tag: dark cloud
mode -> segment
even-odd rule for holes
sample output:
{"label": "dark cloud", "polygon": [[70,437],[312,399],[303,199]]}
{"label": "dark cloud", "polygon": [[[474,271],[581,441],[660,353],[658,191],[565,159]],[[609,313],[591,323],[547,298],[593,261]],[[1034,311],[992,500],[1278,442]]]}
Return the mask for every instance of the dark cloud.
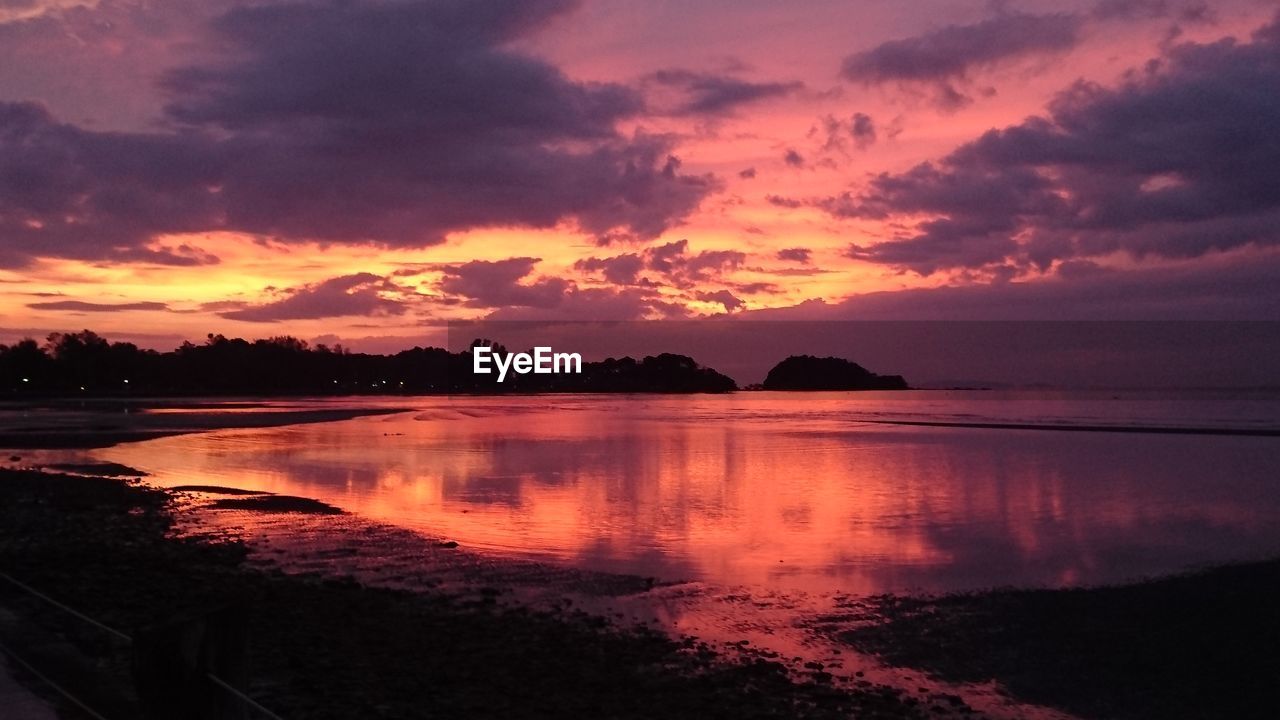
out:
{"label": "dark cloud", "polygon": [[539,307],[505,307],[497,309],[485,318],[490,321],[567,320],[577,321],[588,320],[614,321],[687,317],[688,312],[683,305],[663,299],[655,290],[643,288],[587,288],[571,287],[556,306],[547,308]]}
{"label": "dark cloud", "polygon": [[851,119],[850,124],[850,133],[853,137],[855,146],[859,149],[865,149],[876,142],[877,138],[877,133],[873,119],[868,115],[864,113],[855,113]]}
{"label": "dark cloud", "polygon": [[933,90],[935,102],[941,107],[954,109],[970,101],[957,85],[966,85],[972,72],[1029,57],[1061,52],[1075,47],[1081,38],[1085,18],[1074,14],[1062,13],[1039,15],[1007,12],[971,25],[952,25],[921,35],[887,42],[873,48],[845,57],[840,72],[846,80],[873,85],[892,83],[923,86]]}
{"label": "dark cloud", "polygon": [[740,106],[762,100],[781,98],[792,94],[803,88],[803,82],[752,82],[726,75],[696,72],[684,69],[668,69],[652,73],[644,79],[646,83],[677,92],[678,96],[674,104],[667,112],[677,115],[719,115],[730,114]]}
{"label": "dark cloud", "polygon": [[102,303],[71,300],[30,303],[26,307],[37,310],[53,310],[83,312],[111,312],[134,311],[168,311],[169,307],[165,303],[157,302]]}
{"label": "dark cloud", "polygon": [[545,277],[531,282],[524,282],[533,272],[540,258],[517,257],[498,261],[474,261],[446,268],[439,288],[446,293],[464,298],[464,304],[471,307],[492,308],[506,306],[548,308],[558,306],[572,285],[562,278]]}
{"label": "dark cloud", "polygon": [[735,296],[728,290],[717,290],[719,291],[707,292],[700,291],[695,293],[695,299],[705,302],[718,303],[722,305],[727,313],[731,313],[745,306],[744,302]]}
{"label": "dark cloud", "polygon": [[1206,3],[1197,1],[1183,2],[1172,2],[1168,0],[1099,0],[1089,14],[1094,18],[1101,20],[1124,20],[1172,18],[1181,22],[1197,23],[1206,21],[1213,16]]}
{"label": "dark cloud", "polygon": [[383,296],[383,292],[399,293],[402,289],[373,273],[358,273],[333,278],[288,291],[288,296],[276,301],[219,312],[220,316],[227,319],[251,322],[268,322],[350,316],[381,316],[402,314],[408,309],[404,301]]}
{"label": "dark cloud", "polygon": [[164,232],[196,231],[219,224],[216,194],[210,190],[216,184],[218,160],[201,141],[188,142],[185,135],[150,135],[91,132],[57,122],[36,103],[0,103],[0,266],[21,266],[34,256],[47,256],[192,265],[211,261],[208,256],[147,247],[151,236]]}
{"label": "dark cloud", "polygon": [[0,263],[13,266],[38,256],[187,263],[201,260],[151,247],[153,238],[164,233],[227,229],[281,238],[419,246],[439,242],[449,232],[487,226],[551,227],[568,220],[594,236],[620,231],[642,239],[656,237],[691,213],[720,183],[713,177],[680,173],[671,137],[646,134],[621,136],[614,124],[643,110],[637,91],[617,84],[574,82],[549,63],[510,50],[509,44],[574,6],[559,0],[404,3],[334,1],[239,7],[219,16],[212,29],[216,58],[164,73],[168,130],[133,134],[92,131],[58,122],[36,104],[0,105]]}
{"label": "dark cloud", "polygon": [[856,150],[865,150],[877,141],[877,133],[874,121],[869,115],[860,112],[854,114],[846,120],[832,115],[823,116],[809,131],[808,136],[822,142],[816,151],[822,154],[830,154],[835,153],[847,157],[850,142]]}
{"label": "dark cloud", "polygon": [[201,312],[221,312],[233,310],[238,310],[250,306],[251,303],[241,300],[219,300],[201,303],[197,309]]}
{"label": "dark cloud", "polygon": [[1091,260],[1070,260],[1060,263],[1055,269],[1056,274],[1062,278],[1071,279],[1090,277],[1116,272],[1116,271]]}
{"label": "dark cloud", "polygon": [[811,249],[800,247],[790,248],[782,249],[777,252],[776,257],[780,260],[802,263],[810,263]]}
{"label": "dark cloud", "polygon": [[783,157],[784,162],[789,166],[794,167],[803,167],[805,163],[804,157],[795,149],[788,149]]}
{"label": "dark cloud", "polygon": [[757,175],[757,170],[753,167],[749,167],[738,172],[739,178],[746,179],[754,179]]}
{"label": "dark cloud", "polygon": [[1123,252],[1135,257],[1192,258],[1249,245],[1270,246],[1280,241],[1280,184],[1274,181],[1280,162],[1280,92],[1280,38],[1274,23],[1258,31],[1250,43],[1229,39],[1207,44],[1188,43],[1170,48],[1163,58],[1113,89],[1079,82],[1051,102],[1048,115],[984,134],[936,163],[925,163],[903,173],[878,175],[861,191],[812,202],[836,217],[892,218],[928,215],[912,235],[875,245],[850,247],[851,257],[906,268],[924,274],[951,268],[981,268],[1009,264],[1046,269],[1056,262]]}
{"label": "dark cloud", "polygon": [[670,275],[676,270],[677,264],[683,257],[688,245],[687,238],[676,241],[659,246],[646,251],[646,264],[648,268],[658,271],[666,275]]}
{"label": "dark cloud", "polygon": [[688,242],[686,238],[651,249],[647,253],[647,264],[650,269],[658,271],[677,287],[687,288],[710,279],[718,278],[725,273],[738,268],[745,260],[745,253],[727,250],[715,251],[702,251],[696,254],[687,254]]}
{"label": "dark cloud", "polygon": [[759,273],[781,277],[808,277],[837,272],[836,270],[825,269],[814,267],[779,267],[773,268],[759,267],[747,268],[747,269]]}
{"label": "dark cloud", "polygon": [[586,258],[575,262],[574,268],[588,272],[600,272],[606,281],[619,285],[635,285],[640,281],[639,274],[645,267],[645,260],[638,254],[632,253],[606,258]]}
{"label": "dark cloud", "polygon": [[1245,256],[1220,257],[1189,265],[1129,270],[1109,270],[1076,261],[1064,266],[1062,272],[1041,280],[992,284],[971,284],[858,294],[837,303],[810,302],[786,309],[748,311],[752,319],[832,320],[1280,320],[1280,258],[1280,253],[1270,252],[1261,257]]}
{"label": "dark cloud", "polygon": [[776,284],[767,282],[753,282],[749,283],[737,283],[730,285],[733,289],[741,293],[750,295],[766,293],[773,294],[780,292],[780,288]]}
{"label": "dark cloud", "polygon": [[586,258],[575,263],[575,268],[589,272],[600,272],[608,282],[620,285],[639,285],[656,288],[660,283],[640,273],[647,269],[672,286],[687,289],[699,283],[719,278],[724,274],[740,267],[746,258],[744,253],[737,251],[702,251],[696,254],[688,253],[688,239],[681,240],[646,249],[642,252],[602,258]]}

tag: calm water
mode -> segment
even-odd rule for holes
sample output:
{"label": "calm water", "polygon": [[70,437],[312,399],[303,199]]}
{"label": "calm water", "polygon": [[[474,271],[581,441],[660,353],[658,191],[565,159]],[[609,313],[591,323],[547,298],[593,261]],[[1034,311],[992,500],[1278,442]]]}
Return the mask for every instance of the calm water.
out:
{"label": "calm water", "polygon": [[406,413],[329,423],[173,437],[98,451],[96,456],[150,471],[158,484],[215,484],[315,497],[367,516],[453,538],[468,547],[592,568],[735,585],[857,593],[1108,582],[1205,564],[1280,555],[1280,438],[1197,436],[904,427],[867,422],[882,419],[1222,427],[1280,427],[1280,405],[1274,397],[947,392],[908,392],[655,397],[549,396],[515,398],[418,398],[405,401]]}

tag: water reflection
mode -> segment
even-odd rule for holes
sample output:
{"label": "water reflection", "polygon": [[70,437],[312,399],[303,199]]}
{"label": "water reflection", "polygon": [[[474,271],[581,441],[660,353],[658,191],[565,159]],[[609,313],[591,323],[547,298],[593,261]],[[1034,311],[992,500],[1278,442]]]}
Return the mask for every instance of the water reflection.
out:
{"label": "water reflection", "polygon": [[[897,427],[859,423],[847,397],[733,396],[690,398],[483,398],[424,400],[406,414],[322,424],[168,438],[101,451],[104,458],[149,470],[161,484],[218,484],[315,497],[368,516],[454,538],[465,545],[589,567],[681,579],[855,593],[1106,582],[1215,562],[1264,556],[1280,551],[1280,498],[1272,479],[1280,462],[1280,441],[1273,438],[1130,435]],[[991,409],[952,404],[948,411],[978,415]],[[1115,415],[1115,407],[1089,407],[1087,413]]]}

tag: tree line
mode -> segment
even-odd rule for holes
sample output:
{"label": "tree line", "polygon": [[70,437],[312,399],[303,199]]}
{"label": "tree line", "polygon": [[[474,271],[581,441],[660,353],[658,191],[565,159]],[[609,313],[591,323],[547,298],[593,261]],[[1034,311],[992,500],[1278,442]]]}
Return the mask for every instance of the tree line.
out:
{"label": "tree line", "polygon": [[[425,394],[516,392],[728,392],[737,388],[733,380],[684,356],[666,353],[637,360],[629,357],[583,363],[582,374],[508,376],[500,385],[494,375],[473,375],[471,349],[455,353],[436,347],[416,347],[390,355],[356,353],[339,346],[313,345],[288,335],[251,341],[210,333],[203,344],[187,342],[169,352],[140,348],[131,342],[111,342],[88,329],[77,333],[51,333],[43,343],[28,338],[9,346],[0,344],[0,391],[9,396],[125,396]],[[484,344],[504,353],[507,349],[489,340],[475,340],[471,345]]]}

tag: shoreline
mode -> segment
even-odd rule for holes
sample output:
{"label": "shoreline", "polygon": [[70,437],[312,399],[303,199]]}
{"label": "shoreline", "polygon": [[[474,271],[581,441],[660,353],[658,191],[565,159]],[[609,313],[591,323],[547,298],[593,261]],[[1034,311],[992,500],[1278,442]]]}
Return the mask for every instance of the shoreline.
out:
{"label": "shoreline", "polygon": [[[517,692],[536,686],[544,706],[516,717],[557,717],[583,702],[583,689],[568,677],[522,676],[526,663],[551,664],[569,673],[585,673],[591,687],[607,672],[610,696],[641,702],[658,686],[680,698],[657,713],[664,717],[842,717],[851,712],[886,718],[943,717],[1265,717],[1274,707],[1268,672],[1280,665],[1280,620],[1265,611],[1280,599],[1280,559],[1229,565],[1123,585],[1063,589],[993,590],[945,595],[841,597],[834,612],[815,619],[806,629],[846,650],[844,658],[828,665],[780,656],[758,641],[712,642],[617,612],[609,601],[665,592],[673,599],[699,590],[645,579],[560,568],[553,577],[535,562],[499,562],[412,531],[371,523],[353,515],[265,508],[217,510],[224,488],[159,489],[124,479],[28,470],[0,470],[5,526],[36,534],[0,536],[0,566],[24,572],[33,584],[114,627],[136,627],[157,612],[251,599],[257,616],[253,637],[269,637],[270,649],[256,648],[250,665],[261,670],[245,690],[285,717],[344,717],[376,704],[390,691],[408,717],[438,696],[438,686],[416,686],[413,676],[455,672],[450,660],[468,654],[470,670],[451,680],[458,701],[474,716],[508,716],[513,708],[487,706],[496,667]],[[448,635],[449,656],[421,655],[414,645],[390,651],[379,644],[427,617],[432,632],[415,640],[437,648]],[[71,572],[40,560],[73,552],[93,541],[92,566]],[[309,654],[307,680],[298,686],[273,670],[294,661],[296,651]],[[371,653],[390,665],[351,676],[342,659]],[[236,530],[255,518],[274,528],[252,541]],[[855,671],[858,653],[886,664],[889,674]],[[359,629],[338,649],[325,634],[347,624]],[[398,562],[366,548],[388,542],[403,551]],[[394,692],[369,676],[398,675]],[[323,708],[309,694],[315,687],[342,688],[325,692]],[[37,683],[23,676],[23,684],[50,700]],[[630,715],[613,706],[616,717],[652,717],[648,711]],[[98,530],[80,531],[87,512]],[[0,606],[13,603],[12,594],[0,591]],[[48,506],[32,517],[33,498]],[[112,576],[134,579],[124,590]],[[378,638],[370,648],[360,638]]]}
{"label": "shoreline", "polygon": [[1260,428],[1200,427],[1104,424],[1100,425],[1076,425],[1063,423],[1047,424],[1035,423],[944,421],[890,420],[866,419],[858,421],[870,424],[915,427],[940,428],[988,429],[1008,430],[1138,434],[1185,435],[1236,437],[1280,437],[1280,428]]}
{"label": "shoreline", "polygon": [[[112,597],[100,573],[145,571],[133,593],[99,609],[137,619],[141,609],[228,602],[226,592],[242,592],[255,603],[284,593],[308,606],[288,638],[269,632],[282,648],[325,655],[305,688],[282,687],[270,678],[246,689],[291,717],[328,717],[307,688],[344,688],[323,698],[350,716],[387,690],[379,683],[362,685],[341,673],[342,650],[326,650],[321,631],[364,611],[355,626],[369,637],[397,637],[407,618],[434,617],[433,632],[451,633],[456,653],[478,652],[482,664],[456,680],[469,710],[486,705],[485,663],[497,652],[512,687],[526,691],[522,659],[555,665],[569,652],[595,652],[568,665],[595,678],[604,647],[613,655],[608,684],[632,682],[637,671],[684,700],[660,713],[669,718],[716,716],[707,697],[745,717],[839,717],[854,711],[870,717],[1177,717],[1264,717],[1276,706],[1264,678],[1280,673],[1280,622],[1268,608],[1280,605],[1280,559],[1222,566],[1119,585],[1061,589],[993,590],[951,594],[838,597],[831,612],[788,628],[829,644],[822,654],[781,652],[769,643],[773,629],[717,638],[700,633],[695,623],[660,623],[631,612],[651,603],[759,604],[738,588],[719,591],[644,578],[490,557],[416,531],[370,521],[308,498],[198,485],[156,488],[127,479],[143,474],[120,465],[40,463],[44,469],[0,469],[0,570],[29,565],[40,588],[81,603],[80,592]],[[393,693],[410,717],[425,701],[409,670],[449,673],[438,657],[424,658],[412,647],[391,658],[357,644],[355,655],[375,654],[390,666],[365,670],[364,681],[383,672],[399,677]],[[88,590],[79,584],[84,544],[127,545],[124,557],[97,556]],[[581,701],[582,688],[539,676],[536,684],[560,709]],[[209,417],[210,427],[175,429],[173,434],[226,428],[226,413]],[[481,616],[505,629],[501,637],[484,627],[457,629]],[[243,428],[297,423],[297,413],[287,422],[262,424],[273,415],[252,414]],[[406,412],[398,407],[347,410],[352,416]],[[43,566],[24,552],[34,545],[56,558]],[[654,691],[647,686],[620,691],[638,704]],[[139,547],[158,556],[138,566],[128,559]],[[314,423],[336,418],[324,410],[303,413]],[[784,613],[754,617],[754,623],[793,619]],[[1232,661],[1231,648],[1248,648],[1247,663]],[[551,717],[559,713],[544,707],[521,717]],[[18,672],[24,686],[39,691],[39,682]],[[364,612],[365,606],[391,610],[387,618]],[[1189,639],[1187,645],[1162,641],[1169,634]],[[272,599],[271,613],[294,612]],[[764,705],[758,693],[763,686],[772,699]],[[379,543],[399,554],[380,554]],[[10,598],[0,591],[0,610]]]}
{"label": "shoreline", "polygon": [[[29,450],[86,450],[106,448],[123,443],[218,430],[265,428],[346,420],[362,417],[394,414],[409,411],[405,408],[383,407],[355,408],[334,408],[237,413],[217,412],[217,404],[191,404],[189,413],[147,413],[151,406],[130,407],[144,412],[109,413],[99,410],[88,410],[61,419],[61,424],[9,426],[0,425],[0,449],[17,453]],[[95,422],[83,422],[86,417]]]}
{"label": "shoreline", "polygon": [[834,634],[840,639],[896,664],[917,668],[943,680],[960,683],[999,681],[1012,695],[1088,717],[1127,718],[1271,718],[1277,711],[1276,679],[1280,671],[1280,557],[1269,560],[1223,564],[1127,584],[1057,589],[1002,589],[928,596],[883,595],[849,602],[848,609],[863,620]]}
{"label": "shoreline", "polygon": [[[841,690],[820,679],[797,680],[782,663],[762,656],[729,658],[690,638],[676,638],[642,625],[617,625],[579,609],[540,610],[496,601],[499,591],[456,592],[446,588],[410,591],[364,585],[352,579],[251,567],[242,541],[176,535],[174,493],[123,480],[22,470],[0,470],[0,565],[30,585],[106,625],[132,635],[165,615],[230,604],[250,609],[249,695],[286,718],[343,718],[361,716],[374,707],[387,717],[759,717],[926,717],[919,701],[880,684]],[[78,634],[66,618],[5,591],[0,600],[58,631]],[[125,674],[119,655],[99,661]]]}

